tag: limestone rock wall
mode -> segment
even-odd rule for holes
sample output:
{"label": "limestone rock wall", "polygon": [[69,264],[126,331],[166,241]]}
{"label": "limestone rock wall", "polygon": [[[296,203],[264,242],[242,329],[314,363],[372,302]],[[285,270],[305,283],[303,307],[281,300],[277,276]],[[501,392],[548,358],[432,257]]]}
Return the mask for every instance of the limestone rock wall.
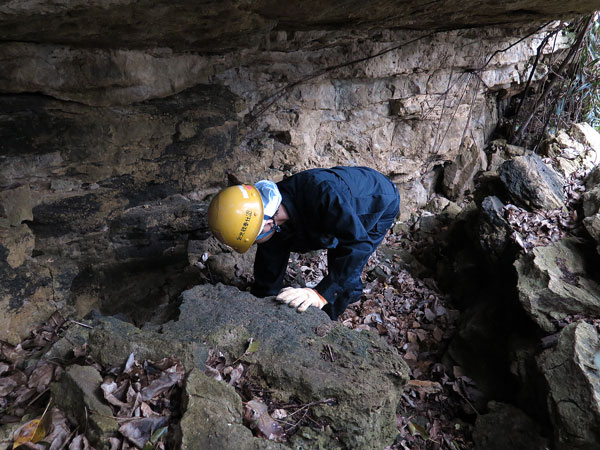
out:
{"label": "limestone rock wall", "polygon": [[[323,6],[315,16],[308,2],[285,18],[278,4],[251,2],[245,8],[211,1],[201,12],[194,2],[183,2],[178,8],[150,1],[135,5],[123,0],[107,3],[10,2],[0,6],[0,190],[1,263],[0,310],[9,323],[0,338],[18,342],[30,324],[43,320],[55,308],[71,307],[81,315],[94,308],[115,312],[124,307],[164,305],[196,280],[188,264],[187,241],[207,239],[203,213],[208,196],[229,182],[275,179],[313,166],[371,165],[396,181],[403,197],[401,219],[406,220],[434,194],[443,166],[457,159],[463,147],[479,152],[497,123],[498,101],[522,89],[540,42],[552,26],[539,31],[540,20],[593,9],[583,0],[567,12],[559,1],[543,8],[533,24],[522,24],[528,14],[519,13],[520,24],[438,31],[445,10],[384,2],[376,8],[346,5],[343,17],[333,2]],[[456,15],[445,14],[452,27],[509,22],[507,8],[478,4],[479,18],[456,6]],[[548,58],[557,58],[570,41],[560,33],[546,49]],[[534,79],[544,74],[546,58],[542,58]]]}

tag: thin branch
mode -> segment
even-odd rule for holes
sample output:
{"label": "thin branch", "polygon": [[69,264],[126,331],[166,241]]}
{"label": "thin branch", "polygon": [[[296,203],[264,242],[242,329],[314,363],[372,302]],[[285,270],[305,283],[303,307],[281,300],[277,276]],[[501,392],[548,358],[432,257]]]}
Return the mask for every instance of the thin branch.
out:
{"label": "thin branch", "polygon": [[84,323],[79,322],[71,319],[68,319],[67,322],[70,322],[85,328],[93,329],[93,327]]}
{"label": "thin branch", "polygon": [[521,42],[536,34],[551,23],[554,21],[549,21],[539,27],[530,33],[526,35],[507,47],[503,49],[497,50],[489,57],[485,64],[475,71],[482,71],[491,61],[497,54],[507,51]]}
{"label": "thin branch", "polygon": [[546,36],[539,45],[537,50],[535,59],[529,75],[524,89],[515,113],[513,123],[511,126],[510,131],[509,142],[511,142],[514,136],[516,121],[519,115],[519,113],[523,105],[525,97],[528,91],[530,86],[538,64],[544,48],[551,37],[556,35],[559,30],[557,29],[551,33]]}
{"label": "thin branch", "polygon": [[518,133],[516,134],[514,142],[520,143],[538,107],[542,101],[545,101],[546,97],[549,95],[559,79],[562,79],[562,75],[565,69],[579,50],[588,31],[593,21],[594,15],[589,15],[584,25],[580,30],[575,44],[570,48],[569,52],[563,60],[556,72],[556,76],[553,78],[533,104],[530,114],[520,128]]}
{"label": "thin branch", "polygon": [[290,416],[296,413],[301,410],[310,408],[311,407],[322,404],[327,404],[329,407],[330,405],[338,401],[334,398],[328,398],[328,399],[316,401],[301,405],[296,405],[292,404],[288,405],[284,405],[279,408],[283,409],[294,408],[298,408],[298,410],[293,412],[287,416]]}

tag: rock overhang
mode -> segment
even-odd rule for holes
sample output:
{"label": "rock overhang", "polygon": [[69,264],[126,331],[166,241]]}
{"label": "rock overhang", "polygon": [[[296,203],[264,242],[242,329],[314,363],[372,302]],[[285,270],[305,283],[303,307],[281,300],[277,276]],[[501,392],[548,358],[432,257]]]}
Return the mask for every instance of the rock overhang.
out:
{"label": "rock overhang", "polygon": [[372,2],[336,0],[321,1],[315,0],[291,3],[283,3],[273,0],[251,0],[243,2],[212,0],[201,3],[189,0],[174,3],[164,0],[116,0],[108,3],[97,0],[90,2],[10,2],[0,7],[0,40],[5,41],[62,44],[76,47],[127,48],[143,49],[164,47],[180,51],[219,53],[261,45],[265,35],[272,31],[349,30],[384,28],[397,28],[417,30],[444,30],[519,23],[522,24],[567,18],[594,11],[599,6],[592,0],[559,1],[523,0],[508,3],[489,0],[476,0],[424,3],[419,1],[383,0]]}

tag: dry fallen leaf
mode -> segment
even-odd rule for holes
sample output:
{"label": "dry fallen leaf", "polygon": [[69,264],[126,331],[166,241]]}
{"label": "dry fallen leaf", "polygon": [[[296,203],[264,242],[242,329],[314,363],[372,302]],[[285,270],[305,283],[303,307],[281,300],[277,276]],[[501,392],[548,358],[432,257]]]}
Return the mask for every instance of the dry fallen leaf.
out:
{"label": "dry fallen leaf", "polygon": [[442,387],[440,383],[424,380],[409,380],[407,384],[409,388],[416,390],[417,392],[429,395],[438,393],[442,391]]}
{"label": "dry fallen leaf", "polygon": [[70,450],[93,450],[89,442],[85,436],[86,435],[80,434],[79,434],[72,440],[68,448]]}
{"label": "dry fallen leaf", "polygon": [[3,377],[5,378],[0,378],[0,397],[5,397],[9,394],[15,390],[18,385],[18,384],[17,380],[13,377]]}
{"label": "dry fallen leaf", "polygon": [[123,371],[123,373],[129,373],[133,369],[135,362],[135,356],[133,352],[129,355],[128,359],[125,364]]}
{"label": "dry fallen leaf", "polygon": [[2,375],[7,372],[9,371],[10,365],[6,363],[2,362],[0,362],[0,375]]}
{"label": "dry fallen leaf", "polygon": [[222,381],[223,379],[221,374],[218,370],[208,366],[205,369],[204,373],[208,376],[217,380],[218,381]]}
{"label": "dry fallen leaf", "polygon": [[50,412],[48,418],[48,434],[42,441],[50,443],[49,450],[57,450],[63,448],[68,441],[71,434],[68,420],[62,411],[54,407]]}
{"label": "dry fallen leaf", "polygon": [[158,416],[153,416],[129,421],[119,428],[119,432],[139,448],[143,448],[146,443],[151,437],[154,432],[165,425],[167,421],[166,417]]}
{"label": "dry fallen leaf", "polygon": [[46,433],[45,429],[41,423],[41,419],[33,419],[22,426],[15,432],[14,437],[13,450],[21,445],[28,443],[36,443],[40,441],[45,437]]}
{"label": "dry fallen leaf", "polygon": [[243,374],[244,370],[244,368],[242,364],[240,364],[230,372],[230,379],[228,384],[233,385],[235,386],[241,378]]}
{"label": "dry fallen leaf", "polygon": [[255,430],[260,435],[270,440],[282,440],[284,433],[283,428],[269,415],[267,406],[260,399],[255,399],[247,402],[245,405],[244,419],[248,424],[250,428]]}
{"label": "dry fallen leaf", "polygon": [[277,409],[273,411],[272,416],[274,419],[279,420],[283,419],[288,416],[288,415],[285,409]]}
{"label": "dry fallen leaf", "polygon": [[115,397],[114,392],[116,392],[118,387],[116,382],[110,378],[109,378],[101,384],[101,388],[103,392],[105,399],[112,405],[117,406],[121,408],[129,406],[124,402]]}
{"label": "dry fallen leaf", "polygon": [[174,385],[181,382],[183,378],[183,374],[178,372],[163,372],[160,377],[152,381],[148,386],[145,387],[141,390],[142,400],[147,401],[159,395],[169,389]]}
{"label": "dry fallen leaf", "polygon": [[27,383],[28,387],[35,388],[38,392],[42,392],[47,389],[52,379],[54,372],[54,366],[46,361],[40,360],[31,374]]}

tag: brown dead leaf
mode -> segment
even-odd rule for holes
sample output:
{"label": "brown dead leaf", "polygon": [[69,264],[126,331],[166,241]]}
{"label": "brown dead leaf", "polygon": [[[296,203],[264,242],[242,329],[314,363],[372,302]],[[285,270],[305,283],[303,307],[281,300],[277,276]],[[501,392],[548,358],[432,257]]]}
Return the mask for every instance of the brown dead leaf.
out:
{"label": "brown dead leaf", "polygon": [[54,372],[54,366],[46,361],[44,360],[40,360],[31,374],[27,383],[27,386],[31,388],[35,388],[38,392],[42,392],[47,389],[52,379]]}
{"label": "brown dead leaf", "polygon": [[[182,364],[177,358],[171,357],[166,357],[156,362],[148,361],[145,365],[146,368],[152,367],[161,371],[166,371],[174,367],[179,367],[183,368]],[[173,371],[175,370],[170,370]]]}
{"label": "brown dead leaf", "polygon": [[109,438],[110,450],[120,450],[122,445],[122,441],[120,438],[116,438],[112,437],[114,438]]}
{"label": "brown dead leaf", "polygon": [[142,401],[141,393],[136,390],[135,387],[136,383],[129,386],[127,390],[125,406],[121,407],[118,413],[118,416],[123,417],[129,417],[136,416],[136,409],[141,405]]}
{"label": "brown dead leaf", "polygon": [[442,387],[440,383],[426,380],[409,380],[407,384],[409,388],[410,388],[420,393],[428,395],[435,394],[442,392]]}
{"label": "brown dead leaf", "polygon": [[225,358],[222,352],[218,351],[219,350],[210,349],[209,352],[206,362],[206,366],[207,365],[211,367],[216,367],[221,364],[225,365]]}
{"label": "brown dead leaf", "polygon": [[218,381],[222,381],[223,379],[221,374],[218,370],[208,366],[205,369],[204,373],[208,376],[217,380]]}
{"label": "brown dead leaf", "polygon": [[143,448],[146,443],[157,429],[167,424],[167,418],[160,416],[153,416],[129,421],[119,428],[119,432],[139,448]]}
{"label": "brown dead leaf", "polygon": [[41,422],[41,419],[35,419],[29,421],[20,427],[15,431],[13,439],[14,441],[12,449],[16,449],[17,447],[31,443],[35,444],[43,439],[46,434],[46,431]]}
{"label": "brown dead leaf", "polygon": [[141,390],[141,395],[143,400],[147,401],[157,396],[166,391],[176,384],[180,383],[183,378],[183,374],[178,372],[163,372],[160,377],[154,380],[146,387]]}
{"label": "brown dead leaf", "polygon": [[42,348],[50,344],[56,340],[56,335],[53,331],[43,330],[36,334],[32,343],[33,346]]}
{"label": "brown dead leaf", "polygon": [[0,362],[0,375],[2,375],[10,370],[10,365],[6,363],[2,362]]}
{"label": "brown dead leaf", "polygon": [[228,384],[235,386],[241,378],[243,374],[244,370],[244,368],[242,364],[240,364],[230,372],[230,379]]}
{"label": "brown dead leaf", "polygon": [[284,431],[282,427],[269,415],[267,406],[260,399],[253,399],[246,403],[245,406],[244,418],[250,428],[256,431],[260,435],[270,440],[274,440],[278,441],[283,439]]}
{"label": "brown dead leaf", "polygon": [[19,383],[17,381],[14,377],[10,376],[11,377],[6,377],[0,378],[0,397],[5,397],[15,390]]}
{"label": "brown dead leaf", "polygon": [[79,434],[72,440],[68,448],[70,450],[93,450],[89,442],[84,434]]}
{"label": "brown dead leaf", "polygon": [[117,406],[121,408],[128,407],[127,403],[123,402],[117,398],[114,394],[117,390],[118,387],[116,382],[111,378],[107,378],[101,385],[101,389],[102,389],[105,400],[112,405]]}
{"label": "brown dead leaf", "polygon": [[142,417],[149,417],[158,415],[154,411],[146,402],[142,402],[140,406],[140,410]]}
{"label": "brown dead leaf", "polygon": [[57,450],[63,448],[68,441],[71,433],[68,420],[62,411],[54,407],[49,413],[48,422],[49,434],[42,440],[51,444],[49,450]]}
{"label": "brown dead leaf", "polygon": [[134,367],[136,362],[134,353],[132,351],[129,356],[125,364],[123,371],[123,373],[127,373],[131,372]]}
{"label": "brown dead leaf", "polygon": [[16,397],[14,401],[14,405],[24,405],[28,403],[34,396],[38,391],[34,388],[29,388],[24,385],[14,391],[13,393]]}

